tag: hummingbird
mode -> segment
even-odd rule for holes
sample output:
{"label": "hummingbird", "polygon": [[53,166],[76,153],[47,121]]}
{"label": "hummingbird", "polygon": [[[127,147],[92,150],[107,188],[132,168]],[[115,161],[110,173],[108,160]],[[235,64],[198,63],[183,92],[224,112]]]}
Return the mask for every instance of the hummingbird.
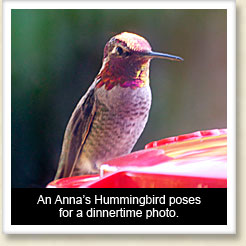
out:
{"label": "hummingbird", "polygon": [[72,114],[65,131],[62,148],[57,171],[55,179],[67,177],[98,173],[101,164],[108,160],[130,153],[144,129],[147,122],[152,100],[149,77],[149,68],[151,59],[156,58],[160,58],[175,61],[184,61],[181,57],[165,53],[154,52],[146,39],[136,34],[127,32],[124,32],[112,37],[105,45],[103,55],[102,66],[98,74],[84,96],[81,98]]}

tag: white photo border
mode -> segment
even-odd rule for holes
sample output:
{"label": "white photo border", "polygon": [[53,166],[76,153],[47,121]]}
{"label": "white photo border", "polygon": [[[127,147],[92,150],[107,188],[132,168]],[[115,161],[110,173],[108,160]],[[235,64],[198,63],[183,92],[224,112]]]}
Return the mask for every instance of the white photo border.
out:
{"label": "white photo border", "polygon": [[[227,115],[228,139],[227,196],[227,225],[11,225],[11,9],[111,9],[125,9],[124,1],[46,1],[21,1],[3,0],[3,232],[9,234],[93,234],[236,234],[236,4],[234,0],[214,1],[141,1],[141,9],[227,9]],[[131,1],[131,4],[127,6],[127,9],[139,9],[139,1]]]}

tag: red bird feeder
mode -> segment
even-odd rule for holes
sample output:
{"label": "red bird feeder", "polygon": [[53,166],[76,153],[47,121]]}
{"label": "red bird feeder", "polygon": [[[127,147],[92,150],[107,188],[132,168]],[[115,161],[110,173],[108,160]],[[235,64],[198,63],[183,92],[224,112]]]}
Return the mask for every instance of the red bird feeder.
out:
{"label": "red bird feeder", "polygon": [[225,129],[215,129],[213,130],[200,131],[192,133],[164,139],[147,144],[144,149],[133,153],[110,160],[101,165],[100,171],[100,175],[89,175],[65,178],[51,182],[47,187],[50,188],[227,188],[227,130]]}

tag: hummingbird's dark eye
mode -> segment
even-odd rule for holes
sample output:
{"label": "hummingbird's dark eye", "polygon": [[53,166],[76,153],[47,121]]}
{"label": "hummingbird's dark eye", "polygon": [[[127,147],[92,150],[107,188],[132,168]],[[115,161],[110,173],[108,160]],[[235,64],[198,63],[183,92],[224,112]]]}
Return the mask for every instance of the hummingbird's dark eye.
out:
{"label": "hummingbird's dark eye", "polygon": [[121,47],[117,47],[116,49],[119,55],[122,55],[123,53],[123,49]]}

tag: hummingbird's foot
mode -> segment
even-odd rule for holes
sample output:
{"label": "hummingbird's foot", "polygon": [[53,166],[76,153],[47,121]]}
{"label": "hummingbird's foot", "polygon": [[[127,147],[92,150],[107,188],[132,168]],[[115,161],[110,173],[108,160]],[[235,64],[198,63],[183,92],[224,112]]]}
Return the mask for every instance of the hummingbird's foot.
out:
{"label": "hummingbird's foot", "polygon": [[78,169],[74,170],[74,171],[72,175],[73,176],[77,176],[88,175],[92,175],[99,174],[99,170],[92,169],[90,170],[84,171],[86,170],[82,171],[81,169]]}
{"label": "hummingbird's foot", "polygon": [[78,165],[77,163],[72,175],[73,176],[89,175],[98,174],[99,172],[100,165],[97,165],[88,159],[84,157],[83,158]]}

